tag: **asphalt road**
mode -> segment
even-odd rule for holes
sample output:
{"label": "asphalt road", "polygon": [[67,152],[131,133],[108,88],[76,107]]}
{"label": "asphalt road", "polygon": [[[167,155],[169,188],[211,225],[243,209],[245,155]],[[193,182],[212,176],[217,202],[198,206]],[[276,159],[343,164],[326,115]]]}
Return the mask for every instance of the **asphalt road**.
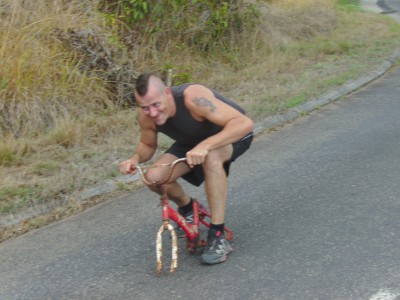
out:
{"label": "asphalt road", "polygon": [[[379,10],[381,10],[381,13],[386,14],[387,14],[392,17],[392,18],[398,22],[400,22],[400,1],[398,0],[376,0],[376,4]],[[364,1],[371,1],[375,2],[375,0],[361,0]]]}
{"label": "asphalt road", "polygon": [[400,1],[398,0],[378,0],[377,3],[380,6],[385,9],[389,11],[396,12],[400,12]]}
{"label": "asphalt road", "polygon": [[[126,197],[115,199],[71,218],[0,244],[0,300],[29,299],[274,299],[353,299],[387,300],[400,299],[400,104],[400,69],[398,68],[359,91],[273,132],[259,135],[248,153],[234,164],[231,173],[227,214],[227,222],[235,234],[235,251],[224,264],[209,267],[200,264],[200,254],[188,255],[181,242],[178,272],[173,275],[166,273],[159,277],[155,271],[155,234],[160,224],[160,214],[155,196],[145,188]],[[190,188],[193,195],[204,199],[203,190]]]}

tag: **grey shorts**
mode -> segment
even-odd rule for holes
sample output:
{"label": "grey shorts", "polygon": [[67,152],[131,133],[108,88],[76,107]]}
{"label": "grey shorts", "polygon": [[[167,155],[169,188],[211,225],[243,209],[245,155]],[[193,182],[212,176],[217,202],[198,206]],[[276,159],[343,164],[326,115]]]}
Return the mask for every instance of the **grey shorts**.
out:
{"label": "grey shorts", "polygon": [[[228,177],[231,163],[235,161],[242,154],[249,149],[253,139],[253,133],[250,133],[238,141],[232,144],[233,148],[233,151],[231,159],[224,163],[224,168]],[[182,176],[186,181],[196,186],[200,186],[204,181],[204,174],[203,169],[201,165],[197,165],[192,168],[190,172]],[[194,145],[188,145],[175,143],[164,153],[168,153],[180,158],[186,157],[186,153],[192,149]]]}

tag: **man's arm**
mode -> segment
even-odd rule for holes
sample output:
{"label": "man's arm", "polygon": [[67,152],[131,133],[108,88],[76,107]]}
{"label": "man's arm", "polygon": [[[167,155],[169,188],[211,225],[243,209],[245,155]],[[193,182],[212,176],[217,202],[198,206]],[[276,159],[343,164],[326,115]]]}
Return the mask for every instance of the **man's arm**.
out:
{"label": "man's arm", "polygon": [[199,121],[207,120],[224,128],[220,132],[206,139],[193,148],[188,155],[192,155],[201,158],[201,162],[203,162],[208,152],[223,146],[234,143],[247,134],[253,131],[253,122],[250,118],[231,106],[216,98],[210,89],[200,85],[192,85],[185,92],[185,102],[186,106],[191,113],[193,117]]}
{"label": "man's arm", "polygon": [[124,174],[135,174],[135,167],[139,164],[147,161],[151,159],[155,152],[157,148],[157,132],[153,122],[140,112],[139,118],[140,132],[140,139],[138,144],[132,157],[125,161],[120,163],[120,172]]}

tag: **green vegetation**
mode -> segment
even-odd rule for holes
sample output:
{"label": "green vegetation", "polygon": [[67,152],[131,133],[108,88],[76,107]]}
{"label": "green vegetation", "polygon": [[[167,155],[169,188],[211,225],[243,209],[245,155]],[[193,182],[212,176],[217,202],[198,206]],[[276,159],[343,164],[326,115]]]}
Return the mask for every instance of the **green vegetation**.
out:
{"label": "green vegetation", "polygon": [[[400,45],[400,26],[388,17],[362,11],[358,1],[330,0],[244,0],[227,1],[197,0],[186,1],[126,0],[71,1],[61,0],[14,1],[2,0],[0,6],[0,144],[0,217],[18,213],[41,204],[51,206],[64,203],[69,214],[80,210],[71,207],[74,192],[96,185],[116,176],[118,162],[130,156],[137,138],[137,126],[136,113],[132,107],[131,93],[135,76],[144,71],[158,72],[164,76],[171,68],[173,84],[194,81],[213,87],[240,103],[255,121],[282,112],[371,70]],[[160,136],[160,147],[166,148],[171,141]],[[119,190],[129,190],[127,185],[119,183]]]}
{"label": "green vegetation", "polygon": [[352,11],[361,11],[360,4],[361,0],[339,0],[338,3],[341,7],[351,12]]}
{"label": "green vegetation", "polygon": [[27,187],[22,186],[18,187],[7,187],[0,190],[0,214],[15,213],[19,209],[28,206],[33,206],[39,202],[39,198],[42,188],[38,186],[36,187]]}
{"label": "green vegetation", "polygon": [[308,99],[303,95],[299,95],[287,100],[286,104],[286,108],[292,108],[298,106],[298,105],[303,103]]}
{"label": "green vegetation", "polygon": [[134,42],[141,45],[150,46],[149,39],[158,47],[182,46],[199,49],[205,51],[211,51],[222,47],[229,47],[229,44],[236,43],[241,34],[246,30],[255,28],[261,16],[256,6],[245,1],[232,1],[222,0],[218,1],[196,0],[189,1],[183,0],[159,1],[137,0],[102,0],[100,7],[111,24],[117,25],[119,35],[122,35],[128,31],[141,38]]}
{"label": "green vegetation", "polygon": [[54,161],[42,161],[35,163],[33,166],[33,171],[32,169],[33,174],[38,175],[46,176],[50,176],[60,169],[60,167],[58,163]]}
{"label": "green vegetation", "polygon": [[15,143],[13,140],[7,139],[9,140],[3,140],[0,144],[0,165],[2,165],[6,166],[11,164],[15,159]]}

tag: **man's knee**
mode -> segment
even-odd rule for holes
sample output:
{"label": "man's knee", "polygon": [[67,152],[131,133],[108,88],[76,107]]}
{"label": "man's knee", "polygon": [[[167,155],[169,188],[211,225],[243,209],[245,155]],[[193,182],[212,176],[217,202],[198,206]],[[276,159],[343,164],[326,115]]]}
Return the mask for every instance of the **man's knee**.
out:
{"label": "man's knee", "polygon": [[228,145],[223,147],[209,152],[203,164],[203,168],[207,170],[212,170],[215,168],[222,168],[224,163],[230,159],[232,155],[233,149],[232,150],[232,145]]}
{"label": "man's knee", "polygon": [[154,169],[149,169],[146,174],[146,179],[151,183],[155,184],[155,183],[163,181],[163,176],[164,176],[162,171],[157,168],[152,168]]}

